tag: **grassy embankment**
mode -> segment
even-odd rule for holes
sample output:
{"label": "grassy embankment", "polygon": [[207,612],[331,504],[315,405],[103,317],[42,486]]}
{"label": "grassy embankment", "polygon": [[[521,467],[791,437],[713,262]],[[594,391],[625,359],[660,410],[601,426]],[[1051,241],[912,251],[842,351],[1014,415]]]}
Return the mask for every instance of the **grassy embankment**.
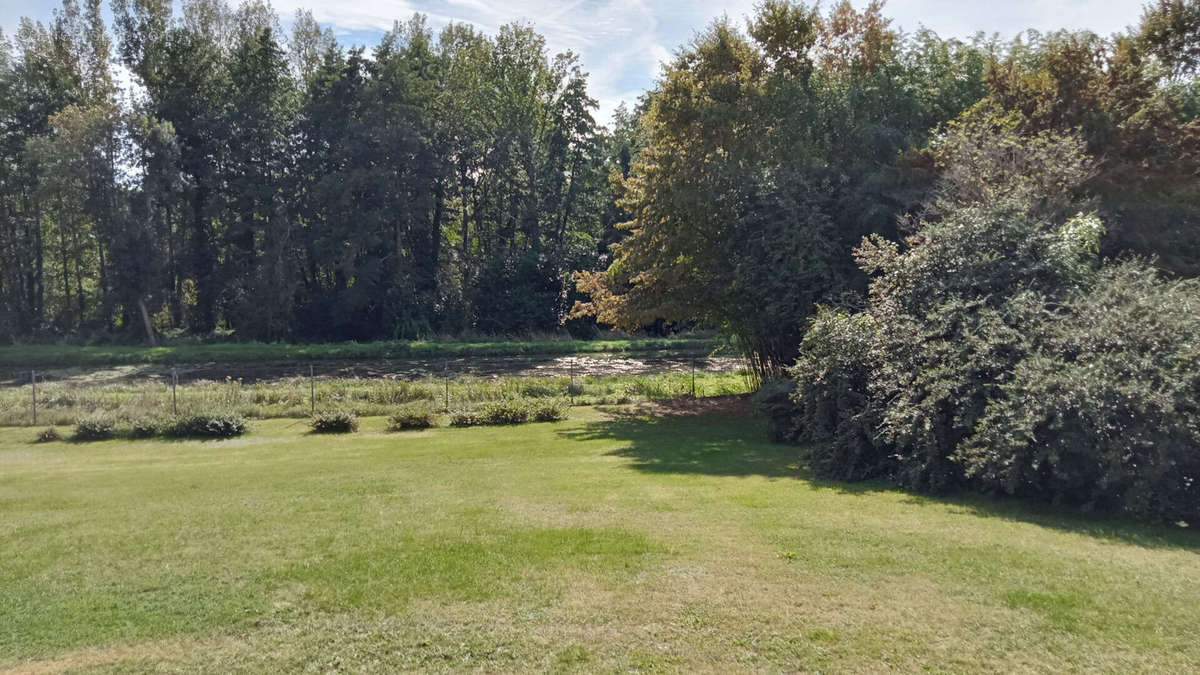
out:
{"label": "grassy embankment", "polygon": [[1089,672],[1195,672],[1200,669],[1200,540],[1194,532],[1093,519],[987,499],[937,500],[872,486],[814,482],[796,462],[793,449],[769,444],[753,419],[720,415],[646,418],[585,409],[567,423],[385,434],[382,420],[365,420],[360,434],[336,438],[307,436],[295,420],[258,422],[248,437],[228,442],[127,442],[29,444],[31,429],[0,429],[0,667],[110,671],[203,670],[212,672],[453,670],[714,671],[747,670]]}

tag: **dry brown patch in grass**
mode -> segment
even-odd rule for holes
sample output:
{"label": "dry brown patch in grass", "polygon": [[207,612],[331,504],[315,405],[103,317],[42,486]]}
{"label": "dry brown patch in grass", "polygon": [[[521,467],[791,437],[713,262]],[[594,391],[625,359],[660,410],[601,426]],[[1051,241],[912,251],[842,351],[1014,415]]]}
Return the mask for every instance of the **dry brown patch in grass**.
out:
{"label": "dry brown patch in grass", "polygon": [[181,638],[170,638],[146,642],[83,649],[66,653],[44,660],[31,661],[3,670],[8,675],[44,675],[100,669],[124,663],[137,662],[170,663],[188,654],[200,652],[213,652],[229,648],[234,641],[228,638],[207,638],[203,639]]}

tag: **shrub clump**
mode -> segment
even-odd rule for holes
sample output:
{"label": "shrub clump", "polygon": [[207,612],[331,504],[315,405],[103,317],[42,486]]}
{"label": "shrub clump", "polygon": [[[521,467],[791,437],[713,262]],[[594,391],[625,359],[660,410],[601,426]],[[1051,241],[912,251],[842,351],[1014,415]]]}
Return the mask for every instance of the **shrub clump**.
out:
{"label": "shrub clump", "polygon": [[389,417],[389,429],[396,431],[408,430],[425,429],[436,426],[438,419],[438,413],[434,406],[426,402],[413,402],[400,407],[394,414]]}
{"label": "shrub clump", "polygon": [[147,439],[157,437],[162,435],[167,424],[158,419],[143,418],[133,420],[130,424],[130,434],[133,439]]}
{"label": "shrub clump", "polygon": [[568,403],[560,399],[527,399],[513,398],[489,402],[475,409],[455,411],[451,413],[450,426],[459,427],[513,425],[534,422],[558,421],[567,418]]}
{"label": "shrub clump", "polygon": [[358,417],[351,411],[329,411],[316,414],[310,421],[310,428],[315,433],[327,434],[350,433],[357,431],[358,427]]}
{"label": "shrub clump", "polygon": [[530,420],[534,422],[545,422],[560,421],[568,418],[569,406],[568,402],[560,399],[542,400],[534,402],[530,405]]}
{"label": "shrub clump", "polygon": [[113,438],[115,434],[115,423],[110,419],[102,417],[94,417],[86,419],[79,420],[76,425],[73,439],[77,441],[88,442],[106,440]]}
{"label": "shrub clump", "polygon": [[1200,359],[1200,282],[1164,280],[1151,266],[1135,261],[1102,267],[1095,253],[1100,224],[1092,217],[1076,218],[1059,227],[1003,205],[995,209],[962,209],[923,229],[907,250],[875,240],[858,251],[865,270],[876,273],[866,314],[846,315],[823,310],[811,324],[792,375],[791,411],[770,393],[761,399],[777,438],[810,447],[813,472],[822,477],[854,481],[882,475],[907,488],[936,492],[958,490],[1010,494],[1058,504],[1109,511],[1148,520],[1200,523]]}
{"label": "shrub clump", "polygon": [[870,354],[877,337],[877,326],[871,316],[861,314],[849,315],[822,308],[818,312],[802,342],[800,356],[789,372],[792,378],[791,391],[784,394],[787,385],[776,385],[780,393],[795,408],[789,416],[785,401],[776,401],[770,423],[773,436],[779,440],[808,446],[811,468],[817,476],[837,480],[864,480],[887,473],[892,469],[890,448],[875,437],[880,418],[869,391],[871,368]]}
{"label": "shrub clump", "polygon": [[60,440],[60,436],[56,428],[50,427],[43,430],[37,435],[36,440],[37,443],[45,443],[54,442]]}
{"label": "shrub clump", "polygon": [[221,414],[198,414],[181,417],[176,419],[161,429],[163,435],[172,438],[230,438],[243,435],[247,429],[246,421],[241,415],[234,413],[225,413]]}
{"label": "shrub clump", "polygon": [[482,412],[476,409],[468,409],[464,410],[455,410],[450,412],[450,425],[453,427],[465,427],[482,426],[488,424]]}
{"label": "shrub clump", "polygon": [[[933,213],[903,245],[873,235],[855,252],[859,266],[873,277],[865,312],[853,315],[820,312],[810,325],[792,375],[791,409],[770,391],[761,399],[778,438],[811,446],[813,473],[849,481],[882,475],[903,486],[930,492],[961,490],[1008,494],[1157,521],[1200,523],[1200,341],[1200,280],[1168,281],[1144,261],[1104,263],[1098,254],[1105,228],[1095,215],[1066,216],[1078,208],[1079,185],[1088,172],[1079,138],[1007,139],[1004,153],[973,151],[974,144],[992,144],[993,131],[983,127],[977,135],[956,137],[965,150],[952,148]],[[972,163],[990,158],[1000,161],[992,167]]]}

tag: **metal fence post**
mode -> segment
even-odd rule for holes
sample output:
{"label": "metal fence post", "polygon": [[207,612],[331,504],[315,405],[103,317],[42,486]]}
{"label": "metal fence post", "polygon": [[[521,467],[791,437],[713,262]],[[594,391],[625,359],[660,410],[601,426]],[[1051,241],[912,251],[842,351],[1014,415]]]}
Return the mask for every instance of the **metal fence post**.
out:
{"label": "metal fence post", "polygon": [[691,394],[694,399],[696,395],[695,378],[696,359],[694,355],[691,360]]}
{"label": "metal fence post", "polygon": [[33,426],[37,426],[37,410],[36,387],[36,371],[31,371],[32,408]]}
{"label": "metal fence post", "polygon": [[315,418],[315,391],[314,368],[310,363],[310,392],[311,414]]}
{"label": "metal fence post", "polygon": [[177,394],[177,387],[178,377],[176,368],[172,368],[172,392],[173,414],[177,416],[178,415]]}
{"label": "metal fence post", "polygon": [[450,382],[448,368],[448,360],[444,362],[444,383],[445,387],[444,400],[444,404],[445,412],[449,413],[450,409],[449,402],[450,386]]}

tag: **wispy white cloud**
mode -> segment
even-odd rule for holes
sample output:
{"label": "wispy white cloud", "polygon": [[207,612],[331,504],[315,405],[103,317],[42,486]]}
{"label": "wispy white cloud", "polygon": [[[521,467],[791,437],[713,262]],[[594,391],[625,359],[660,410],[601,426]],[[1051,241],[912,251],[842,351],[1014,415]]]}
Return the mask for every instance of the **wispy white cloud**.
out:
{"label": "wispy white cloud", "polygon": [[[601,102],[597,118],[607,122],[620,100],[631,102],[653,83],[659,72],[660,64],[714,18],[725,15],[741,24],[758,0],[719,0],[708,3],[677,0],[374,0],[352,3],[335,0],[273,0],[273,5],[285,21],[299,8],[311,9],[318,20],[329,25],[346,41],[369,41],[416,12],[425,13],[435,29],[452,22],[469,23],[491,34],[510,21],[530,23],[545,36],[551,52],[575,51],[590,74],[592,95]],[[1057,28],[1088,29],[1107,35],[1137,22],[1144,0],[891,0],[884,11],[908,32],[924,25],[944,36],[966,37],[980,31],[1010,36],[1027,28],[1050,31]],[[26,14],[48,19],[55,3],[32,0],[0,0],[0,23],[7,32],[15,28],[17,17]],[[860,7],[866,0],[854,0]]]}
{"label": "wispy white cloud", "polygon": [[[470,23],[490,33],[511,20],[530,23],[546,37],[549,49],[555,52],[570,50],[580,55],[584,68],[590,72],[592,94],[601,103],[597,118],[607,122],[620,101],[633,102],[659,76],[661,64],[712,20],[723,15],[741,24],[759,0],[720,0],[708,4],[681,0],[508,0],[500,3],[487,0],[382,0],[368,4],[347,5],[330,0],[277,0],[276,7],[311,7],[318,19],[343,28],[384,30],[417,10],[428,15],[435,26],[454,21]],[[1088,29],[1107,35],[1137,22],[1143,0],[1005,0],[1001,2],[970,0],[891,0],[885,10],[899,28],[909,31],[925,26],[944,36],[967,37],[979,31],[1010,36],[1029,27],[1045,31],[1059,28]]]}

